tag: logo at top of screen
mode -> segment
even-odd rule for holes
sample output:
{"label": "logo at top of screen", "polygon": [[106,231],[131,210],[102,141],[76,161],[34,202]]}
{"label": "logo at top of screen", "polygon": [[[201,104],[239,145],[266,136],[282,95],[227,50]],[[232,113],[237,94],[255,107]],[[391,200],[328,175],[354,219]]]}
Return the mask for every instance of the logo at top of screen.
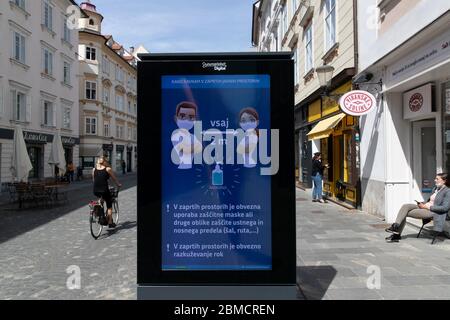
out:
{"label": "logo at top of screen", "polygon": [[216,71],[225,71],[227,68],[227,63],[225,62],[203,62],[202,65],[203,69],[209,68],[213,68]]}

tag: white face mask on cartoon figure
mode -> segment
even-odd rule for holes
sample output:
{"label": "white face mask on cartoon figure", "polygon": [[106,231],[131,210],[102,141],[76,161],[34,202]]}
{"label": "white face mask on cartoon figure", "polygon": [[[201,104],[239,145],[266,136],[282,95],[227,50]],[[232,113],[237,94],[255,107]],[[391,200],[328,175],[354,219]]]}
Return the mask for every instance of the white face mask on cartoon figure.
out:
{"label": "white face mask on cartoon figure", "polygon": [[258,121],[254,121],[256,122],[241,122],[240,125],[243,130],[246,131],[254,129],[256,129],[258,125]]}
{"label": "white face mask on cartoon figure", "polygon": [[194,127],[194,121],[186,120],[177,120],[177,124],[180,129],[184,129],[189,131],[190,130]]}

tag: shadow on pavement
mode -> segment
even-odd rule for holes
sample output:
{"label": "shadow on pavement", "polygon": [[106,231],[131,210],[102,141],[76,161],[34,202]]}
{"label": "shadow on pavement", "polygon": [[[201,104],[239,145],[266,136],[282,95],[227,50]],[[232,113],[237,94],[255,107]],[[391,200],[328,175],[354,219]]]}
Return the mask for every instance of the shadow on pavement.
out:
{"label": "shadow on pavement", "polygon": [[321,300],[324,296],[333,280],[337,276],[337,271],[334,267],[330,266],[304,266],[302,267],[297,267],[297,282],[306,300]]}
{"label": "shadow on pavement", "polygon": [[118,234],[123,230],[132,229],[136,227],[137,226],[137,222],[136,221],[130,222],[131,221],[127,221],[123,223],[119,223],[116,228],[112,229],[110,229],[106,228],[106,232],[101,233],[103,234],[96,240],[102,240],[108,238],[113,235]]}
{"label": "shadow on pavement", "polygon": [[[89,210],[88,204],[90,200],[95,200],[92,190],[92,184],[82,186],[78,189],[68,191],[68,204],[62,206],[58,206],[48,209],[44,208],[17,210],[17,205],[0,206],[0,244],[48,223],[69,213],[84,207],[86,208],[86,214],[83,216],[80,215],[80,219],[86,219],[88,222]],[[119,177],[122,184],[121,192],[136,186],[137,182],[137,175],[130,175],[125,177]],[[120,202],[120,193],[119,200]]]}

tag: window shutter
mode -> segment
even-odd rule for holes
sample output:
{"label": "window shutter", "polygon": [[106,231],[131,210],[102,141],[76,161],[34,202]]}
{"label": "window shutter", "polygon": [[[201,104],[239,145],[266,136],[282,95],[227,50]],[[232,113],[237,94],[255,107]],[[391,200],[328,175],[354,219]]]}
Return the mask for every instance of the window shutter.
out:
{"label": "window shutter", "polygon": [[42,125],[46,125],[45,120],[45,102],[42,98],[40,101],[41,109],[41,123]]}
{"label": "window shutter", "polygon": [[15,89],[10,91],[12,107],[11,109],[12,111],[12,119],[14,120],[18,120],[17,118],[17,114],[16,110],[17,106],[17,98]]}
{"label": "window shutter", "polygon": [[4,89],[2,85],[0,83],[0,115],[1,117],[4,113]]}
{"label": "window shutter", "polygon": [[31,122],[31,106],[32,96],[30,95],[25,95],[25,106],[26,112],[25,110],[26,116],[26,120],[27,122]]}
{"label": "window shutter", "polygon": [[20,42],[20,58],[22,63],[26,63],[26,50],[25,37],[20,35],[19,34]]}
{"label": "window shutter", "polygon": [[48,7],[49,7],[48,15],[49,25],[49,29],[52,30],[53,30],[52,21],[53,23],[52,19],[53,21],[52,16],[53,16],[52,13],[53,9],[50,5],[49,3]]}
{"label": "window shutter", "polygon": [[57,126],[56,119],[56,114],[57,112],[55,104],[53,102],[52,107],[52,124],[53,126]]}
{"label": "window shutter", "polygon": [[49,74],[52,75],[53,75],[53,53],[49,52]]}

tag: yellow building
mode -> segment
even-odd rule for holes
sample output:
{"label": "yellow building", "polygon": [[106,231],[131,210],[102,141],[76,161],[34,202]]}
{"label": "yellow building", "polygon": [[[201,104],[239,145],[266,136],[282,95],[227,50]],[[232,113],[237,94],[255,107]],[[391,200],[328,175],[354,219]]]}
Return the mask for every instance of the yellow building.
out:
{"label": "yellow building", "polygon": [[[330,166],[324,173],[324,183],[323,187],[325,196],[336,200],[345,202],[356,207],[358,203],[359,166],[357,160],[358,119],[354,117],[342,113],[336,100],[328,97],[321,97],[308,105],[307,127],[312,127],[307,136],[308,140],[313,141],[318,141],[318,148],[322,154],[322,160],[324,164],[329,164]],[[352,83],[348,82],[331,92],[331,96],[337,97],[352,90]]]}
{"label": "yellow building", "polygon": [[102,26],[103,16],[97,12],[95,5],[90,2],[82,2],[81,7],[88,16],[80,20],[79,42],[80,86],[80,158],[83,169],[89,171],[93,166],[98,156],[103,155],[107,157],[113,168],[117,171],[122,171],[122,165],[125,161],[125,171],[130,172],[135,171],[137,166],[137,90],[136,86],[137,74],[137,59],[133,54],[132,50],[128,51],[121,45],[115,41],[111,35],[102,35]]}

